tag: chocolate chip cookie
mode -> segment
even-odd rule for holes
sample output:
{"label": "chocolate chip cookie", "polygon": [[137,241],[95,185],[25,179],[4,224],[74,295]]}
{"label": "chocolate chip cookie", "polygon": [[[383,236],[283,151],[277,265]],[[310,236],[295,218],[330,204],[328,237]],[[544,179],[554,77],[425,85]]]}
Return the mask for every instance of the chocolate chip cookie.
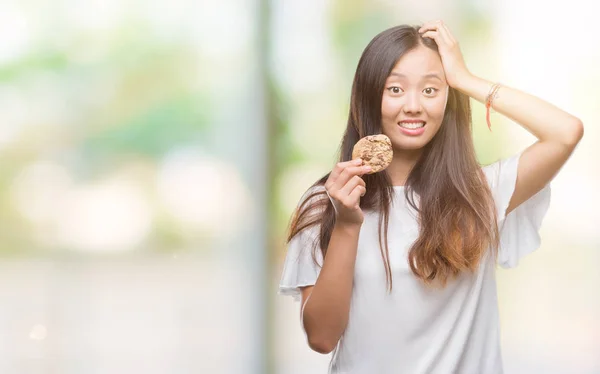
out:
{"label": "chocolate chip cookie", "polygon": [[352,159],[360,158],[364,161],[364,165],[368,165],[371,166],[372,170],[369,174],[375,173],[384,170],[392,162],[393,152],[391,142],[387,136],[383,134],[376,135],[371,135],[364,137],[357,142],[353,148]]}

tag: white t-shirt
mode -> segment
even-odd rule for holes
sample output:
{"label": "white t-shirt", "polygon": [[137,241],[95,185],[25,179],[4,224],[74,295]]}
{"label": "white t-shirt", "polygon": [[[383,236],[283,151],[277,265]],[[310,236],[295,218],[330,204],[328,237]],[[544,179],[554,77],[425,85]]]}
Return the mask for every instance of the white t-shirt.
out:
{"label": "white t-shirt", "polygon": [[[411,272],[407,259],[408,250],[419,234],[415,211],[406,203],[403,186],[396,186],[394,200],[390,215],[388,236],[390,260],[393,276],[393,290],[389,295],[386,289],[385,272],[378,242],[378,217],[376,213],[366,213],[359,237],[352,295],[347,327],[338,343],[337,354],[333,357],[329,373],[368,374],[408,373],[413,374],[498,374],[503,373],[499,334],[499,322],[495,272],[496,266],[491,255],[484,256],[476,274],[463,274],[442,289],[427,288]],[[483,168],[496,204],[501,237],[498,264],[505,268],[515,267],[520,259],[540,246],[539,228],[550,204],[550,184],[518,207],[505,217],[504,213],[510,201],[516,181],[520,152],[510,157],[496,162]],[[315,285],[321,267],[313,265],[311,244],[319,232],[315,226],[295,236],[289,244],[279,288],[279,294],[293,296],[297,301],[301,300],[300,286]],[[323,264],[320,249],[316,251],[318,263]]]}

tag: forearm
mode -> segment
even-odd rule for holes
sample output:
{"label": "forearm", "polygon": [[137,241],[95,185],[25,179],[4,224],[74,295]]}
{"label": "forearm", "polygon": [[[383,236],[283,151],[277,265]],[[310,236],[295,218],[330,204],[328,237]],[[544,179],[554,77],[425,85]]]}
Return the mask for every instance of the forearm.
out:
{"label": "forearm", "polygon": [[[504,115],[522,126],[541,141],[552,141],[569,145],[576,144],[581,137],[582,133],[581,121],[576,117],[537,97],[507,86],[502,85],[493,101],[492,107],[495,111]],[[494,83],[470,74],[457,81],[455,88],[478,101],[484,104],[493,84]]]}
{"label": "forearm", "polygon": [[352,292],[354,272],[360,226],[346,226],[336,225],[333,230],[324,263],[314,288],[304,307],[303,318],[304,327],[310,343],[319,346],[333,348],[345,330],[349,315],[350,303]]}

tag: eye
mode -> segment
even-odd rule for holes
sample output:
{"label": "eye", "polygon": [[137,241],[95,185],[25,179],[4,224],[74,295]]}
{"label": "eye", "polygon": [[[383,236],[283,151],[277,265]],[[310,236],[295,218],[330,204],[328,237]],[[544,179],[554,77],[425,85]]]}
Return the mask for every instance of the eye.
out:
{"label": "eye", "polygon": [[402,89],[400,87],[394,86],[390,86],[392,87],[388,87],[387,90],[388,90],[394,94],[398,94],[402,92]]}
{"label": "eye", "polygon": [[432,95],[438,91],[439,91],[438,89],[431,87],[429,87],[424,90],[425,91],[430,90],[430,92],[426,94],[431,95]]}

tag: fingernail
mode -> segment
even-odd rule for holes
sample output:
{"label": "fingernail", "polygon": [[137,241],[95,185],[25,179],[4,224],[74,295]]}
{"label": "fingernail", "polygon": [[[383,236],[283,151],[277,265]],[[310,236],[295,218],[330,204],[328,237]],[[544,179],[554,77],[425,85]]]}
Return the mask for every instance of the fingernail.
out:
{"label": "fingernail", "polygon": [[371,166],[366,166],[365,165],[364,170],[368,172],[372,170]]}
{"label": "fingernail", "polygon": [[362,159],[358,158],[354,160],[354,163],[358,165],[362,164]]}

